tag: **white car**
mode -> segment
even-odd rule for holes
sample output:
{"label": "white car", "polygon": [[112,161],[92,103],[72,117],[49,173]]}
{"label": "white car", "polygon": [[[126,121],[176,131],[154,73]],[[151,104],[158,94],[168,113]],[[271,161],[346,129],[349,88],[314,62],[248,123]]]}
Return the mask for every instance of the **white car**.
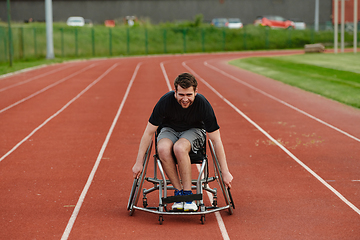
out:
{"label": "white car", "polygon": [[289,19],[294,22],[294,28],[297,30],[302,30],[306,29],[306,23],[303,21],[299,19],[293,18],[295,19]]}
{"label": "white car", "polygon": [[239,18],[229,18],[228,21],[228,28],[232,29],[236,29],[243,28],[243,24]]}
{"label": "white car", "polygon": [[70,26],[84,26],[85,24],[85,19],[82,17],[72,16],[74,17],[69,17],[67,20],[67,25]]}

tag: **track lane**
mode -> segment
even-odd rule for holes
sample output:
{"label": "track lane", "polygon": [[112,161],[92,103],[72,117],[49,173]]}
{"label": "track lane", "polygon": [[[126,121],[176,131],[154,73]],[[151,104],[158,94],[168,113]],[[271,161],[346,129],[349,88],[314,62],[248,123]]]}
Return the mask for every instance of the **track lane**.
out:
{"label": "track lane", "polygon": [[[293,119],[292,119],[293,113],[289,112],[285,109],[281,108],[281,111],[277,110],[281,107],[273,108],[269,102],[270,101],[262,100],[258,101],[256,100],[253,102],[261,102],[259,103],[267,102],[266,106],[261,107],[257,106],[256,107],[252,106],[248,106],[241,100],[238,105],[245,109],[244,105],[250,108],[246,108],[246,112],[249,112],[250,116],[256,116],[256,121],[254,122],[260,123],[264,122],[265,127],[266,125],[266,130],[272,134],[275,132],[274,127],[272,126],[272,130],[268,127],[275,124],[275,128],[279,123],[286,124],[286,123],[291,124],[292,121],[294,123]],[[349,166],[355,166],[355,169],[350,171],[355,173],[358,172],[358,164],[356,160],[352,160],[353,156],[357,155],[358,144],[352,140],[347,139],[346,145],[348,144],[346,148],[342,151],[348,158],[346,164],[341,164],[343,169],[339,169],[339,160],[335,158],[333,160],[337,161],[337,166],[338,168],[334,171],[330,171],[334,174],[338,174],[338,171],[343,173],[343,175],[347,175],[349,171],[347,171]],[[234,99],[231,101],[235,101],[236,95],[241,96],[242,94],[246,95],[254,93],[250,93],[247,89],[244,91],[231,91],[233,89],[239,90],[241,87],[236,88],[236,86],[228,85],[227,88],[222,89],[226,92],[230,91],[232,95]],[[334,148],[335,144],[328,146],[328,150],[332,148],[333,152],[329,151],[323,151],[316,153],[312,152],[311,156],[312,155],[323,156],[328,156],[329,154],[332,156],[339,156],[333,154],[339,154],[339,152],[337,152],[338,148]],[[343,218],[344,222],[349,221],[348,227],[352,225],[353,229],[350,227],[349,236],[355,236],[359,232],[354,233],[353,230],[358,228],[356,227],[360,224],[351,222],[351,219]],[[307,130],[311,129],[310,125],[316,125],[313,127],[318,128],[317,124],[309,123],[309,119],[303,119],[296,122],[299,126],[304,125]],[[264,144],[269,146],[274,145],[268,140],[256,140],[255,144],[262,145]],[[328,170],[332,168],[331,163],[329,167],[329,160],[327,157],[327,161],[320,164],[320,167],[324,168]],[[304,159],[308,159],[309,155],[308,153],[309,149],[305,150],[306,149],[299,149],[298,153],[299,152],[307,155],[307,158],[304,157]],[[207,72],[209,78],[216,76],[213,78],[221,79],[212,72],[211,73]],[[323,130],[328,133],[327,139],[332,139],[331,129],[329,134],[329,129]],[[358,190],[356,189],[350,189],[354,191],[344,192],[351,194],[356,194]],[[219,87],[220,87],[220,83],[213,80],[213,83]],[[349,149],[355,150],[356,151],[349,154],[345,152],[350,150]],[[286,132],[282,129],[277,131],[282,133],[289,134]],[[337,219],[337,224],[341,225],[342,224],[341,220]],[[253,95],[252,98],[257,99],[261,97]],[[312,134],[306,133],[305,132],[305,136],[308,137]],[[285,121],[287,117],[288,118],[290,117],[291,121]],[[222,85],[223,84],[228,84],[228,82],[222,81]],[[285,144],[286,138],[284,138],[282,143]],[[342,139],[341,136],[337,136],[337,139]],[[339,234],[332,231],[333,235]],[[313,151],[319,151],[314,149],[310,149]],[[256,112],[255,112],[251,109],[256,109]],[[311,158],[320,158],[315,156]],[[357,202],[360,200],[356,197]],[[333,229],[329,229],[330,233]],[[337,203],[337,206],[342,204]],[[262,86],[265,88],[267,86]],[[341,156],[342,153],[340,151]],[[351,198],[352,200],[355,198]],[[299,116],[296,117],[299,118]],[[312,141],[309,142],[312,143]],[[346,177],[348,176],[343,176]],[[346,211],[348,210],[343,210]]]}
{"label": "track lane", "polygon": [[[269,238],[288,239],[357,239],[359,226],[358,217],[316,181],[303,169],[286,156],[278,147],[268,143],[266,138],[256,129],[201,83],[199,91],[205,95],[213,105],[219,121],[230,168],[236,180],[233,192],[237,208],[232,216],[222,212],[222,216],[231,239],[265,239]],[[213,55],[187,55],[170,57],[139,58],[127,60],[134,66],[138,61],[151,61],[139,74],[139,82],[135,81],[127,103],[120,117],[96,175],[70,235],[70,239],[129,238],[142,238],[153,239],[161,237],[166,238],[183,239],[183,236],[172,234],[179,230],[179,224],[189,230],[189,240],[201,237],[222,238],[213,213],[208,215],[205,226],[200,225],[198,217],[166,217],[163,227],[158,225],[156,216],[138,210],[133,217],[128,216],[126,205],[132,182],[131,170],[137,151],[138,143],[154,103],[167,89],[159,64],[163,60],[171,82],[181,72],[187,70],[180,63],[196,59],[196,64],[203,65],[204,60],[214,60],[214,64],[223,64],[230,54],[215,54],[219,61],[215,60]],[[122,71],[109,77],[108,86],[101,88],[103,81],[96,85],[86,96],[91,96],[91,104],[78,101],[70,108],[55,119],[48,126],[52,133],[51,142],[55,143],[59,137],[64,143],[67,139],[75,139],[64,146],[58,147],[50,143],[49,132],[39,132],[37,141],[45,138],[45,142],[36,143],[35,150],[45,146],[47,151],[31,152],[32,157],[38,158],[55,159],[45,164],[50,173],[44,175],[39,165],[30,167],[22,162],[11,161],[6,170],[14,171],[12,189],[22,200],[27,199],[20,189],[16,191],[16,179],[29,179],[27,195],[31,195],[33,189],[43,189],[44,193],[43,206],[35,206],[37,210],[42,208],[51,209],[46,205],[51,205],[57,220],[48,221],[45,228],[39,228],[41,221],[49,220],[49,215],[29,225],[35,229],[30,230],[24,227],[13,239],[23,239],[27,230],[31,236],[47,236],[47,239],[59,239],[93,164],[122,96],[112,84],[116,84],[118,79],[130,79],[128,71],[134,68],[124,66]],[[235,102],[237,106],[253,117],[272,134],[285,140],[289,138],[290,123],[295,122],[299,132],[307,134],[308,127],[314,123],[286,109],[280,104],[275,104],[247,89],[239,91],[238,83],[232,83],[204,66],[196,66],[196,71],[201,72],[200,76],[226,92],[226,97]],[[343,167],[332,162],[329,166],[318,164],[323,172],[328,171],[329,176],[333,176],[334,171],[331,167]],[[61,212],[50,201],[56,199],[56,193],[64,199]],[[14,217],[16,224],[20,224],[32,212],[24,207],[24,215]],[[310,130],[322,132],[327,139],[336,138],[317,125]],[[64,128],[64,122],[71,118],[72,125],[82,119],[85,124]],[[37,188],[32,184],[40,184],[41,180],[49,181],[50,185]],[[298,154],[303,154],[307,158],[312,158],[312,152],[304,152],[298,147]],[[330,184],[337,184],[344,189],[349,186],[338,180]],[[10,203],[8,214],[19,214]],[[65,186],[69,188],[63,196],[57,192]],[[54,162],[56,167],[58,174],[50,174]],[[91,110],[107,116],[90,115]],[[16,152],[22,157],[30,151]],[[232,54],[231,57],[240,57],[244,54]],[[317,154],[326,156],[327,152],[321,151]],[[60,165],[57,155],[63,155]],[[89,133],[93,127],[98,134]],[[285,111],[277,116],[272,112]],[[319,150],[318,146],[312,147],[312,151]],[[239,71],[229,67],[231,73]],[[345,146],[349,142],[340,138]],[[225,83],[230,90],[222,89]],[[31,174],[40,175],[36,180]],[[55,181],[62,177],[62,184]],[[264,100],[268,107],[260,105]],[[47,211],[39,210],[40,216]],[[313,105],[318,105],[316,97]],[[97,100],[104,104],[96,105]],[[20,172],[30,171],[29,175]],[[327,163],[327,159],[322,159],[323,163]],[[349,192],[356,193],[350,187]],[[327,112],[321,108],[319,112]],[[19,170],[19,165],[25,166]],[[254,81],[261,81],[250,77]],[[63,153],[71,149],[70,153]],[[49,180],[55,176],[56,180]],[[71,178],[71,182],[64,181]]]}
{"label": "track lane", "polygon": [[12,79],[11,84],[4,87],[0,88],[1,95],[0,96],[0,109],[3,109],[8,106],[35,93],[43,89],[45,90],[53,84],[58,84],[66,80],[71,77],[71,75],[83,68],[87,67],[91,64],[86,62],[71,65],[69,64],[65,66],[59,66],[60,70],[56,69],[51,70],[37,76],[27,78],[19,82],[13,83],[14,79]]}
{"label": "track lane", "polygon": [[110,88],[118,86],[117,91],[109,92],[104,96],[98,96],[98,89],[110,79],[117,79],[118,75],[126,75],[127,71],[119,67],[113,73],[111,72],[91,88],[80,98],[72,104],[64,111],[52,120],[14,152],[1,162],[1,184],[0,188],[1,198],[2,226],[9,230],[0,233],[2,239],[16,239],[33,238],[60,239],[69,217],[94,162],[102,141],[114,115],[113,111],[102,111],[112,106],[123,88],[121,86],[126,84],[121,81],[110,82]]}
{"label": "track lane", "polygon": [[[272,80],[265,77],[259,77],[259,75],[248,71],[237,68],[226,63],[229,58],[226,61],[210,60],[204,62],[205,66],[218,72],[224,77],[228,77],[237,82],[263,94],[274,100],[279,102],[297,111],[301,112],[301,109],[307,109],[302,113],[324,124],[328,124],[329,127],[341,132],[341,131],[348,132],[352,134],[350,137],[358,141],[360,137],[360,130],[357,126],[357,122],[352,119],[360,119],[360,114],[358,109],[333,101],[318,95],[309,93],[307,98],[302,97],[301,93],[302,91],[295,87],[290,87],[278,81],[271,81],[275,84],[270,85],[263,89],[265,83]],[[230,74],[235,71],[241,77],[236,77],[236,75]],[[284,85],[287,89],[284,92],[283,87]],[[332,111],[335,107],[336,114]],[[321,119],[316,118],[316,116],[321,116]],[[281,100],[286,98],[286,101]],[[337,117],[333,118],[335,114]],[[335,129],[337,127],[340,129]]]}
{"label": "track lane", "polygon": [[[131,168],[136,157],[139,142],[147,121],[151,113],[153,106],[160,97],[168,90],[163,76],[161,70],[159,60],[144,61],[136,78],[130,92],[129,97],[117,124],[113,135],[105,152],[103,161],[99,168],[95,178],[100,180],[94,182],[90,190],[71,233],[69,239],[80,239],[86,237],[101,238],[104,236],[111,238],[121,237],[128,238],[144,238],[149,239],[168,238],[170,233],[172,239],[184,239],[181,234],[171,234],[173,232],[178,232],[179,224],[185,225],[188,230],[187,238],[193,239],[203,236],[210,238],[216,236],[222,237],[218,228],[214,216],[208,216],[209,228],[205,231],[199,228],[199,216],[187,216],[181,217],[165,216],[166,231],[159,229],[158,221],[158,216],[140,211],[136,210],[133,216],[129,216],[126,207],[132,183],[132,175]],[[149,197],[149,202],[156,203],[157,199],[157,194]],[[152,158],[149,164],[148,173],[152,175],[153,167]],[[105,181],[112,185],[104,187]],[[119,189],[119,191],[114,191],[114,189]]]}
{"label": "track lane", "polygon": [[[49,89],[26,101],[24,101],[4,112],[0,113],[0,120],[1,122],[0,131],[3,137],[0,140],[0,156],[2,156],[10,150],[20,141],[29,134],[45,120],[52,116],[56,112],[94,80],[94,76],[100,76],[102,72],[106,70],[107,65],[100,65],[95,67],[93,75],[90,74],[85,71],[73,78],[69,79],[61,84]],[[9,92],[4,93],[4,95],[12,94]],[[26,87],[30,89],[32,87]]]}
{"label": "track lane", "polygon": [[52,67],[47,67],[48,71],[43,73],[37,74],[36,71],[31,71],[31,74],[33,74],[33,76],[28,76],[25,74],[21,75],[14,73],[16,74],[11,74],[8,76],[12,75],[14,77],[9,77],[1,76],[0,79],[0,92],[2,92],[10,89],[30,82],[46,76],[51,76],[51,74],[60,72],[61,71],[72,66],[72,64],[63,64],[62,66],[58,67],[54,67],[54,69],[49,69]]}
{"label": "track lane", "polygon": [[[9,105],[8,106],[1,109],[0,108],[0,113],[2,113],[24,102],[42,93],[59,84],[81,73],[94,66],[94,64],[90,64],[92,65],[86,66],[86,67],[59,80],[33,93]],[[12,95],[11,93],[9,94],[7,94],[7,96]]]}
{"label": "track lane", "polygon": [[[337,169],[329,172],[334,174],[335,171],[346,172],[348,183],[358,178],[358,174],[359,167],[357,163],[356,157],[359,153],[357,133],[360,128],[355,126],[354,122],[357,122],[356,118],[360,119],[359,112],[353,108],[345,106],[341,104],[336,104],[332,101],[322,98],[323,103],[321,111],[332,112],[332,122],[336,123],[339,128],[345,128],[350,130],[344,136],[342,131],[338,131],[333,125],[330,126],[326,123],[323,124],[321,112],[316,114],[322,119],[314,123],[314,119],[305,115],[305,118],[298,118],[299,112],[293,111],[293,105],[286,110],[283,110],[284,115],[288,116],[289,122],[280,115],[272,116],[272,123],[275,128],[272,132],[276,132],[278,141],[287,147],[297,155],[301,156],[305,159],[309,158],[307,151],[304,151],[304,147],[310,149],[315,145],[317,151],[319,151],[318,156],[312,158],[317,158],[318,163],[314,168],[316,172],[318,167],[327,171],[326,168]],[[303,91],[294,88],[288,87],[287,94],[290,92],[298,96],[296,100],[301,106],[301,96],[308,101],[315,101],[318,97],[309,93],[304,98]],[[311,112],[316,112],[317,105],[306,105],[301,107]],[[269,119],[266,114],[267,110],[265,108],[259,112],[264,113],[261,119]],[[324,180],[331,180],[332,176],[327,173]],[[349,129],[347,123],[352,121],[353,128]],[[296,128],[301,128],[302,134],[297,134]],[[328,158],[329,154],[331,156],[342,156],[341,159],[332,157]],[[269,88],[263,86],[263,90],[269,91]],[[350,193],[352,194],[357,192],[355,188]],[[279,90],[282,86],[278,86],[277,90],[279,95]],[[354,169],[347,169],[352,165]],[[275,112],[273,109],[267,112]],[[327,166],[331,163],[333,167]],[[329,115],[326,113],[325,118]],[[346,114],[341,113],[346,112]]]}

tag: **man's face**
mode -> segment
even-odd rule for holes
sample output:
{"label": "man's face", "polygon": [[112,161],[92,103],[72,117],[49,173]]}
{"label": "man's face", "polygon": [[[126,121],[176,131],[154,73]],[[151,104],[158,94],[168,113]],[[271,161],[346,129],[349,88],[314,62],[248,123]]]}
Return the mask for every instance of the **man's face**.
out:
{"label": "man's face", "polygon": [[177,91],[175,91],[175,97],[180,105],[184,108],[188,108],[194,101],[195,97],[197,93],[197,88],[194,92],[194,88],[192,86],[188,88],[184,89],[180,86],[179,85]]}

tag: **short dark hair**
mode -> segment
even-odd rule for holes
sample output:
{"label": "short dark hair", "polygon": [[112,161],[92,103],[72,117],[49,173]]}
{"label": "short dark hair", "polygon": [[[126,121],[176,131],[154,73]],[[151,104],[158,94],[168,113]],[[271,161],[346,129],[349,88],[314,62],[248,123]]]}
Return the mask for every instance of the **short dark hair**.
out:
{"label": "short dark hair", "polygon": [[178,75],[174,82],[175,90],[177,91],[179,85],[182,87],[180,88],[186,89],[192,86],[195,92],[198,84],[196,79],[192,74],[188,73],[183,73],[179,75]]}

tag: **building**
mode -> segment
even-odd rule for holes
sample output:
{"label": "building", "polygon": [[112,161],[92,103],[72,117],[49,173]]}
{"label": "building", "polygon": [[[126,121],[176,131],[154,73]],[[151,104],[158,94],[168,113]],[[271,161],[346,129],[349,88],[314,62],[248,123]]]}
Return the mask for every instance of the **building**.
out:
{"label": "building", "polygon": [[[240,18],[244,24],[252,23],[258,15],[278,15],[288,18],[298,18],[303,20],[309,25],[313,25],[315,16],[315,0],[212,0],[52,0],[53,10],[53,18],[54,22],[64,21],[71,16],[81,16],[87,19],[91,19],[95,23],[102,23],[108,19],[112,19],[117,20],[122,19],[126,16],[135,16],[139,19],[147,20],[155,24],[160,22],[188,20],[193,20],[197,14],[202,14],[205,21],[209,21],[213,18],[222,17],[233,17]],[[35,21],[44,21],[45,17],[45,0],[10,0],[11,4],[11,17],[12,21],[22,22],[32,18]],[[332,9],[332,0],[320,0],[320,9],[319,20],[320,24],[331,21]],[[0,17],[1,21],[6,21],[7,17],[6,6],[6,0],[0,0]]]}
{"label": "building", "polygon": [[[353,23],[354,19],[354,1],[352,0],[346,0],[344,3],[344,13],[345,11],[344,22],[347,23]],[[341,22],[341,1],[338,1],[338,24],[342,23]],[[360,4],[358,4],[358,19],[357,19],[359,22],[360,18]],[[334,4],[335,4],[333,1],[333,12],[334,14],[335,9]],[[334,23],[334,19],[332,19],[333,24]],[[331,15],[333,16],[335,15]]]}

